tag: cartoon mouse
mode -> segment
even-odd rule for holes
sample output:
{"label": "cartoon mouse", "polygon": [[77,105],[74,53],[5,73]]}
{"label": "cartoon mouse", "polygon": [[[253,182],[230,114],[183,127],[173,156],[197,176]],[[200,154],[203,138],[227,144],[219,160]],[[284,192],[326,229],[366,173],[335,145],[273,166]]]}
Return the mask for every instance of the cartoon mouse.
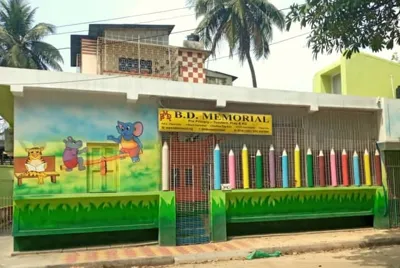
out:
{"label": "cartoon mouse", "polygon": [[84,153],[88,152],[86,147],[81,150],[78,150],[83,146],[83,142],[80,140],[75,140],[70,136],[63,140],[65,144],[65,149],[63,153],[63,161],[65,168],[66,166],[66,171],[71,171],[76,167],[78,166],[78,170],[82,171],[86,169],[83,158],[78,155]]}
{"label": "cartoon mouse", "polygon": [[126,123],[118,121],[116,126],[117,132],[121,135],[117,138],[112,135],[107,136],[107,140],[110,140],[120,144],[120,154],[128,154],[132,161],[133,162],[140,162],[139,154],[143,152],[143,146],[139,138],[143,133],[144,127],[141,122],[136,122],[132,123],[128,122]]}

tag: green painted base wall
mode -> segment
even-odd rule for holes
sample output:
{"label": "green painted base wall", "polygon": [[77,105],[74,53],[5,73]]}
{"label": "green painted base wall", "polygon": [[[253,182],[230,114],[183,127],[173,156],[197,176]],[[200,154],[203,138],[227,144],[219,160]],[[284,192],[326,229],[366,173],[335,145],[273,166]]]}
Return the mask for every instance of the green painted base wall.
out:
{"label": "green painted base wall", "polygon": [[[236,224],[242,224],[285,221],[306,220],[316,220],[338,218],[353,218],[358,217],[360,221],[370,221],[367,219],[373,219],[374,228],[387,228],[387,204],[384,192],[382,187],[341,187],[333,188],[303,188],[246,190],[220,191],[212,191],[211,208],[213,212],[211,216],[211,228],[217,232],[212,237],[213,241],[222,241],[226,240],[226,233],[220,225],[224,222],[229,225]],[[224,214],[221,212],[225,210]]]}
{"label": "green painted base wall", "polygon": [[[18,197],[14,197],[14,217],[13,226],[14,246],[15,250],[30,250],[43,249],[53,245],[52,249],[64,246],[52,243],[48,244],[55,237],[64,242],[66,247],[81,246],[83,239],[90,239],[94,243],[107,244],[109,240],[128,242],[135,242],[129,238],[135,235],[142,240],[159,240],[160,245],[175,245],[176,236],[175,197],[174,192],[156,192],[143,194],[104,194],[66,195]],[[158,232],[158,237],[153,237],[154,231]],[[98,238],[93,239],[97,234]],[[118,238],[120,234],[122,238]]]}
{"label": "green painted base wall", "polygon": [[170,191],[168,192],[160,192],[159,225],[159,241],[160,245],[167,246],[176,246],[176,215],[175,196],[175,192]]}
{"label": "green painted base wall", "polygon": [[210,214],[211,237],[211,241],[225,241],[227,237],[226,236],[227,231],[226,230],[226,213],[225,208],[226,204],[225,201],[226,199],[225,192],[221,191],[212,191],[210,197],[210,209],[211,215]]}

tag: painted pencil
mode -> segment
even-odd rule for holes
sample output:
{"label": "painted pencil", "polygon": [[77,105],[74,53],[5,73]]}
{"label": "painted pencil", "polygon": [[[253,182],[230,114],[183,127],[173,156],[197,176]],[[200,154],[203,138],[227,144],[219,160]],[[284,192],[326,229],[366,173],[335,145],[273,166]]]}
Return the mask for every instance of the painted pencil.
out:
{"label": "painted pencil", "polygon": [[256,157],[256,188],[259,189],[263,188],[263,157],[260,151],[261,150],[257,150]]}
{"label": "painted pencil", "polygon": [[337,172],[336,159],[336,155],[334,150],[332,147],[330,154],[330,162],[331,180],[331,185],[334,186],[338,186],[337,177]]}
{"label": "painted pencil", "polygon": [[341,160],[342,164],[342,171],[343,185],[345,186],[349,186],[349,168],[348,157],[347,153],[345,149],[343,149],[342,154]]}
{"label": "painted pencil", "polygon": [[245,189],[249,189],[250,184],[249,179],[249,163],[248,154],[248,150],[245,144],[244,145],[242,151],[242,164],[243,182],[243,188]]}
{"label": "painted pencil", "polygon": [[301,187],[301,171],[300,154],[300,149],[298,145],[296,145],[294,155],[294,160],[295,170],[294,168],[295,176],[295,187]]}
{"label": "painted pencil", "polygon": [[320,152],[318,156],[318,160],[319,180],[319,186],[324,187],[326,186],[326,182],[325,165],[325,158],[322,150],[320,150]]}
{"label": "painted pencil", "polygon": [[233,150],[230,150],[228,158],[228,168],[229,178],[229,182],[231,189],[235,189],[236,188],[236,184],[235,180],[236,178],[235,165],[235,156]]}
{"label": "painted pencil", "polygon": [[288,166],[288,156],[286,150],[283,150],[282,155],[282,184],[283,188],[288,188],[289,186]]}
{"label": "painted pencil", "polygon": [[378,150],[375,150],[374,162],[375,166],[375,173],[376,183],[378,186],[382,186],[382,177],[381,166],[381,162],[380,155]]}
{"label": "painted pencil", "polygon": [[314,182],[313,177],[314,177],[313,164],[313,158],[311,149],[309,148],[307,151],[306,161],[307,169],[307,185],[308,187],[312,187],[314,186]]}
{"label": "painted pencil", "polygon": [[364,156],[364,168],[365,182],[367,186],[371,186],[372,184],[371,171],[370,162],[370,158],[369,153],[367,149],[365,149]]}
{"label": "painted pencil", "polygon": [[359,167],[359,157],[356,151],[354,151],[353,158],[353,169],[354,181],[354,185],[359,186],[361,186],[360,174]]}
{"label": "painted pencil", "polygon": [[271,188],[275,188],[276,186],[275,169],[275,153],[273,145],[271,145],[269,151],[269,174],[270,186]]}
{"label": "painted pencil", "polygon": [[162,149],[162,190],[164,191],[168,191],[169,189],[169,148],[167,142],[164,142]]}
{"label": "painted pencil", "polygon": [[219,145],[218,144],[215,146],[214,153],[214,189],[216,190],[220,190],[221,188],[221,158]]}

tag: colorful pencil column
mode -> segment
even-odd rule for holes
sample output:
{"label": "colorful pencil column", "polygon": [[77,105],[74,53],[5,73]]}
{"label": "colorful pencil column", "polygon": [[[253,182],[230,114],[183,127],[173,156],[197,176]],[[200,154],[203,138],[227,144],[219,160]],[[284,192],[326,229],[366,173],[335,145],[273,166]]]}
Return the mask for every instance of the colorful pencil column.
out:
{"label": "colorful pencil column", "polygon": [[215,147],[214,152],[214,189],[216,190],[220,190],[221,188],[221,160],[220,149],[218,145],[218,143]]}
{"label": "colorful pencil column", "polygon": [[244,189],[248,189],[249,187],[249,166],[248,155],[248,151],[246,145],[244,145],[242,151],[242,165],[243,181],[243,185]]}
{"label": "colorful pencil column", "polygon": [[300,160],[300,149],[298,145],[296,145],[295,150],[294,156],[295,174],[295,187],[301,187],[301,173],[300,169],[301,165]]}
{"label": "colorful pencil column", "polygon": [[256,157],[256,188],[259,189],[263,188],[263,158],[261,153],[260,150],[257,150]]}
{"label": "colorful pencil column", "polygon": [[288,188],[289,186],[288,168],[288,158],[286,150],[283,150],[282,155],[282,182],[283,188]]}
{"label": "colorful pencil column", "polygon": [[353,167],[354,179],[354,183],[356,186],[360,186],[361,184],[360,178],[359,165],[359,157],[356,151],[355,151],[353,155]]}
{"label": "colorful pencil column", "polygon": [[307,185],[308,187],[312,187],[314,186],[313,175],[313,158],[312,153],[310,147],[307,151],[306,161],[307,167]]}
{"label": "colorful pencil column", "polygon": [[162,149],[162,190],[164,191],[168,191],[169,189],[169,148],[167,142],[164,142]]}
{"label": "colorful pencil column", "polygon": [[382,184],[382,179],[381,166],[381,162],[380,155],[378,150],[375,150],[375,154],[374,159],[375,168],[376,184],[379,186],[383,185]]}
{"label": "colorful pencil column", "polygon": [[320,152],[318,156],[318,161],[319,179],[319,183],[321,187],[325,187],[326,185],[326,181],[325,166],[325,162],[324,155],[322,150],[320,150]]}
{"label": "colorful pencil column", "polygon": [[336,161],[336,157],[334,149],[332,147],[330,154],[330,162],[331,178],[331,182],[332,186],[336,186],[338,185],[337,178]]}
{"label": "colorful pencil column", "polygon": [[273,145],[271,145],[269,151],[269,174],[270,186],[271,188],[275,188],[276,187],[275,170],[275,156],[274,149]]}
{"label": "colorful pencil column", "polygon": [[228,158],[228,166],[229,182],[231,189],[235,189],[236,188],[235,177],[236,179],[235,168],[235,156],[233,150],[230,150]]}
{"label": "colorful pencil column", "polygon": [[345,186],[349,186],[349,170],[348,157],[347,153],[345,149],[343,149],[342,154],[342,159],[341,157],[342,163],[342,171],[343,185]]}
{"label": "colorful pencil column", "polygon": [[365,182],[367,186],[371,186],[372,184],[371,172],[370,167],[370,158],[369,153],[367,149],[365,149],[364,156],[364,166]]}

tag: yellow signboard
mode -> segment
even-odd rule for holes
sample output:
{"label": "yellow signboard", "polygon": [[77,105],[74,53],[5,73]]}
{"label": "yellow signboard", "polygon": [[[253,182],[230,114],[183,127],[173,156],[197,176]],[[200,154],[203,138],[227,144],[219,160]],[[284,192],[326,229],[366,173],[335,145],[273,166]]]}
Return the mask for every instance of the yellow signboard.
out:
{"label": "yellow signboard", "polygon": [[259,135],[272,135],[272,115],[226,113],[203,111],[176,110],[166,109],[159,109],[159,131],[164,132],[181,132],[204,133],[215,133],[236,134]]}

